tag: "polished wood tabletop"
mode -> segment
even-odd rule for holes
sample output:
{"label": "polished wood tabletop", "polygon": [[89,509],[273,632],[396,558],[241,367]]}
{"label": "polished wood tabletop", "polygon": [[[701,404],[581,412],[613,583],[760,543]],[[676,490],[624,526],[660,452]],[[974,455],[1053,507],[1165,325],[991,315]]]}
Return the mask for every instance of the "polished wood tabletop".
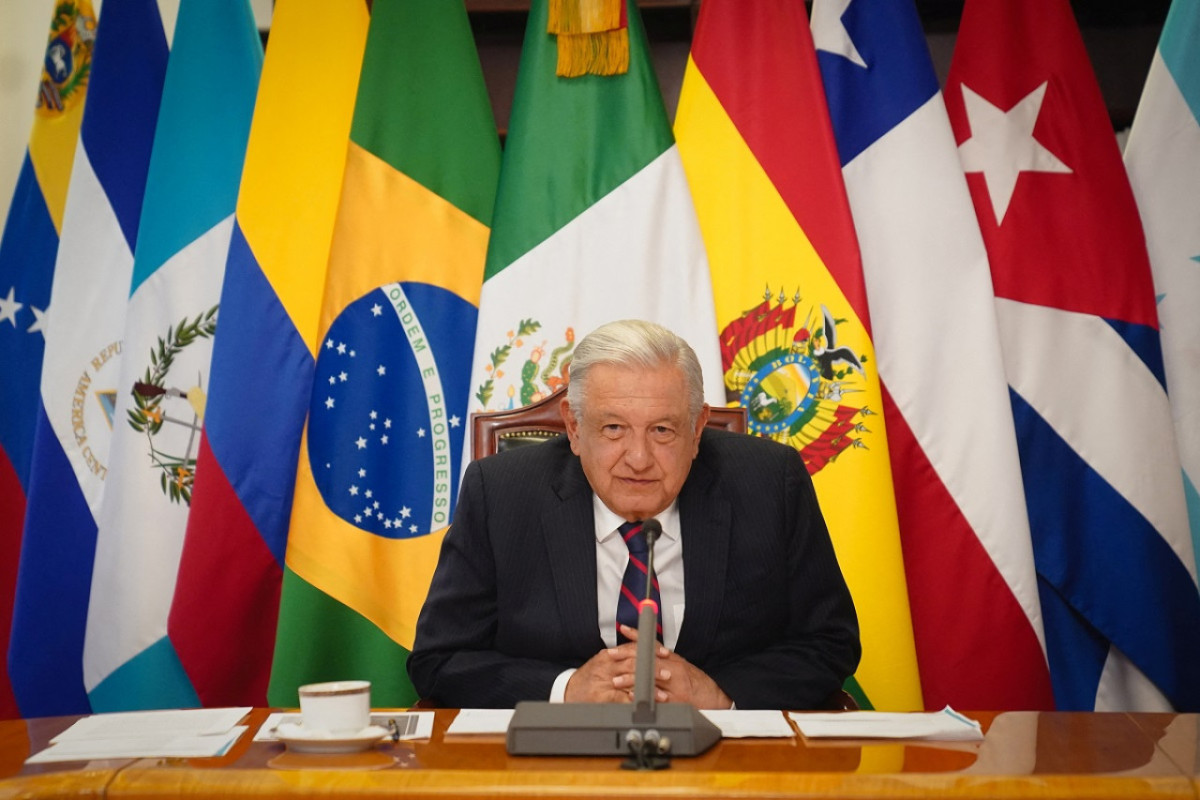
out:
{"label": "polished wood tabletop", "polygon": [[250,729],[224,757],[199,759],[148,759],[25,766],[24,760],[75,720],[71,717],[0,722],[0,798],[77,796],[222,798],[404,795],[417,798],[603,798],[607,797],[750,798],[839,797],[862,798],[935,797],[956,798],[1200,798],[1200,715],[1042,712],[968,713],[983,724],[985,741],[970,744],[908,741],[887,743],[853,740],[725,739],[700,757],[674,759],[669,769],[652,773],[622,770],[618,758],[508,756],[501,736],[446,736],[446,729],[457,712],[437,709],[430,740],[380,744],[365,753],[346,755],[300,755],[279,743],[251,741],[269,710],[256,708],[247,719]]}

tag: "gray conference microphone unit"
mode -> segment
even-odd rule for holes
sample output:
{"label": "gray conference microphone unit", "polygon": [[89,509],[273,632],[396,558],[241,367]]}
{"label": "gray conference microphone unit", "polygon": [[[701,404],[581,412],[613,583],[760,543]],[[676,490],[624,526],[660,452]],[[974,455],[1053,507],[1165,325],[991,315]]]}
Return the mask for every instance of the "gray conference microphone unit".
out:
{"label": "gray conference microphone unit", "polygon": [[507,731],[507,752],[513,755],[631,755],[638,769],[656,769],[666,766],[666,757],[700,755],[721,739],[720,729],[689,703],[655,703],[654,678],[657,617],[657,606],[649,596],[653,578],[653,544],[662,531],[658,520],[651,519],[642,524],[650,546],[647,562],[647,591],[639,609],[637,655],[633,703],[558,703],[525,701],[517,704]]}

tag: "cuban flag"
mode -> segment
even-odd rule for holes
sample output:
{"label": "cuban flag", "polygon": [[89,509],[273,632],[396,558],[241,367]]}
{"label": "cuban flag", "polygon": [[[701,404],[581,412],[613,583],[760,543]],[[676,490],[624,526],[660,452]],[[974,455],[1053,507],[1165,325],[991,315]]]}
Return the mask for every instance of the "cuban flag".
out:
{"label": "cuban flag", "polygon": [[815,0],[812,29],[861,252],[874,329],[917,656],[926,708],[1053,708],[1030,536],[987,257],[934,68],[913,0]]}
{"label": "cuban flag", "polygon": [[33,446],[26,516],[9,654],[9,673],[23,717],[86,713],[90,709],[82,678],[83,644],[97,531],[96,517],[105,489],[120,365],[126,301],[131,278],[146,178],[169,52],[156,0],[109,0],[97,30],[89,92],[69,187],[50,300],[43,324],[46,341],[41,385],[41,402]]}
{"label": "cuban flag", "polygon": [[219,301],[243,162],[262,60],[262,46],[248,0],[183,0],[179,9],[150,164],[126,310],[109,461],[109,477],[100,511],[84,652],[84,680],[95,711],[196,706],[200,703],[167,636],[167,620],[187,521],[201,430],[206,407],[212,338],[219,323]]}
{"label": "cuban flag", "polygon": [[1012,401],[1056,706],[1065,710],[1200,710],[1200,602],[1179,462],[1166,392],[1152,277],[1140,220],[1105,106],[1068,0],[967,0],[945,95],[991,267],[1006,371]]}

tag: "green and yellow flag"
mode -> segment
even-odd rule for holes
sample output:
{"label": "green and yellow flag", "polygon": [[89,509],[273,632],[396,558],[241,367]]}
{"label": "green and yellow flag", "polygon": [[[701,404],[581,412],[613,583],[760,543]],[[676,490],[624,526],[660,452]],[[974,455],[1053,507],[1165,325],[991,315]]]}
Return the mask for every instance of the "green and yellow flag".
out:
{"label": "green and yellow flag", "polygon": [[296,705],[298,685],[318,680],[369,679],[375,706],[406,706],[416,699],[406,676],[405,660],[456,496],[467,410],[469,366],[500,157],[498,137],[464,5],[424,0],[376,0],[373,6],[325,292],[309,419],[301,447],[269,698],[273,705]]}

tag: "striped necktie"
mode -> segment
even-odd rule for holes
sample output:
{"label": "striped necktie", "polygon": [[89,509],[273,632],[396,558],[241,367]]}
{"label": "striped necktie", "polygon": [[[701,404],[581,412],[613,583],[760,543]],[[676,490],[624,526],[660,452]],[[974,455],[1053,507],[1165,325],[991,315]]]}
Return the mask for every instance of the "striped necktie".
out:
{"label": "striped necktie", "polygon": [[[619,626],[623,624],[636,629],[638,625],[638,609],[641,602],[646,596],[647,562],[649,554],[649,547],[640,521],[623,523],[618,530],[629,550],[629,560],[624,574],[617,605],[616,620],[618,626],[617,633],[617,644],[628,642],[630,640],[621,634]],[[663,638],[661,615],[661,605],[657,576],[653,583],[650,597],[659,609],[656,628],[657,639],[661,642]]]}

